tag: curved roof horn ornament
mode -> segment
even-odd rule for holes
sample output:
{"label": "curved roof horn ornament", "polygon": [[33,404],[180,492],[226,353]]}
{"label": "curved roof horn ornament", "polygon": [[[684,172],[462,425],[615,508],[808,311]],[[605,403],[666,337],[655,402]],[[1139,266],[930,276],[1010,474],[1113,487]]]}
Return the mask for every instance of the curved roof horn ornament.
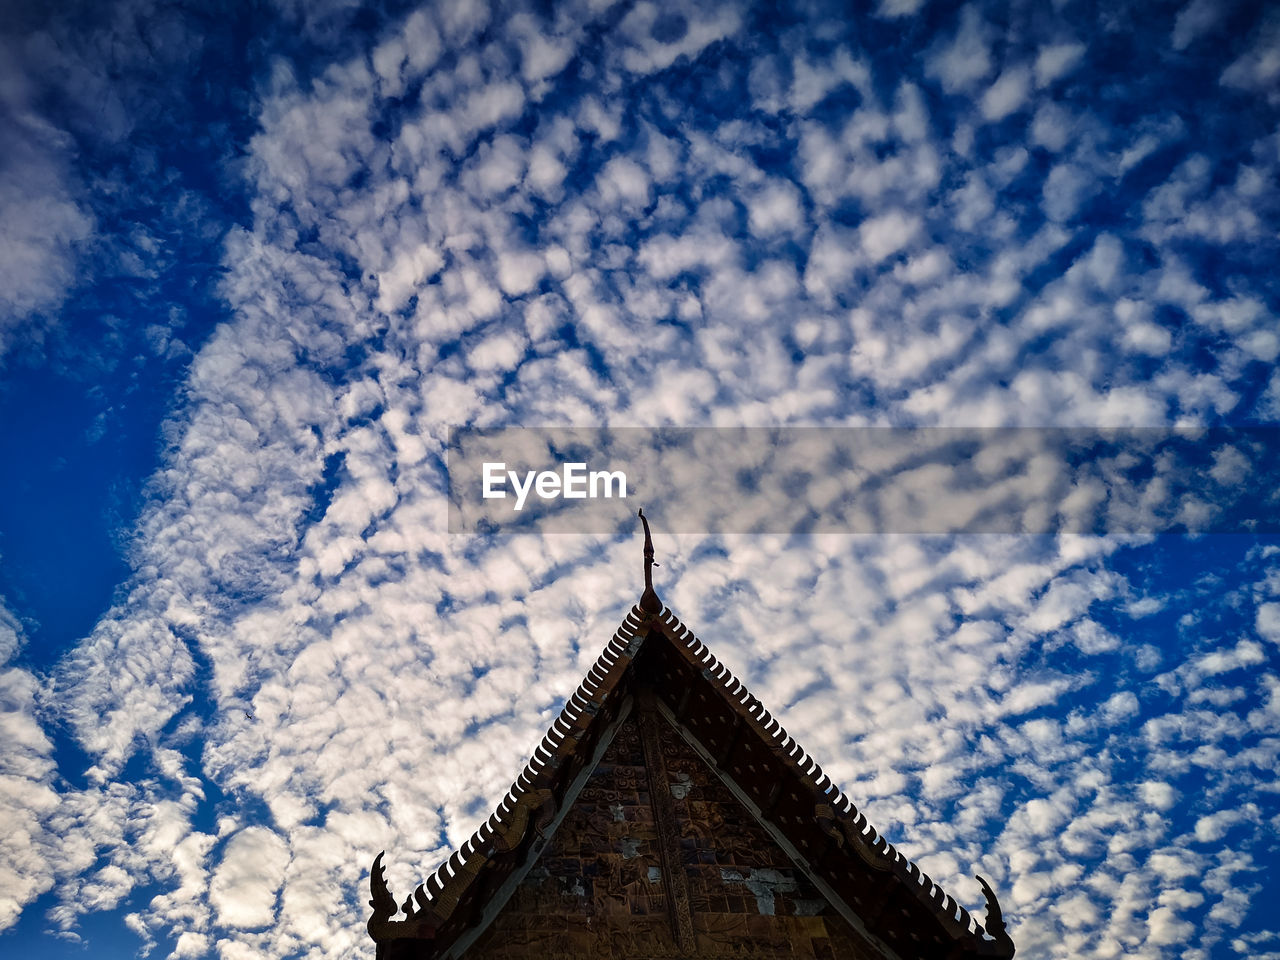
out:
{"label": "curved roof horn ornament", "polygon": [[658,565],[654,559],[654,553],[649,524],[641,508],[638,514],[642,522],[644,531],[644,581],[645,587],[639,605],[641,609],[648,613],[659,614],[663,611],[663,605],[652,584],[652,567]]}
{"label": "curved roof horn ornament", "polygon": [[1007,931],[996,895],[986,879],[979,875],[975,877],[981,886],[986,903],[986,918],[983,925],[986,931],[1003,951],[1001,955],[1010,958],[1014,956],[1015,946]]}

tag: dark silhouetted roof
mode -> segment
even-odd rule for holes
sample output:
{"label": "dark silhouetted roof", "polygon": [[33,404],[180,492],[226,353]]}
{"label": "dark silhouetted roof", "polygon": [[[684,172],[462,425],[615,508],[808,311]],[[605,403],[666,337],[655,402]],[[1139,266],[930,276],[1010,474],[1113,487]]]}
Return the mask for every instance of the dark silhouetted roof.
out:
{"label": "dark silhouetted roof", "polygon": [[371,874],[374,914],[367,925],[381,959],[466,957],[537,862],[625,720],[642,697],[722,781],[840,917],[881,956],[909,958],[1012,957],[1014,950],[989,887],[986,928],[878,833],[773,716],[667,608],[655,611],[634,607],[544,737],[526,767],[491,817],[405,901],[405,917],[397,920],[394,900],[382,880],[381,854]]}

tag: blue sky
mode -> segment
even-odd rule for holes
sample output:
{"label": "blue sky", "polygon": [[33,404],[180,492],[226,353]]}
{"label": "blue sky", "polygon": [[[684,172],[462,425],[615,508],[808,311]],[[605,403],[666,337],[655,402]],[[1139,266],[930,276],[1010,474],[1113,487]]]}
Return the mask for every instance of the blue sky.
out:
{"label": "blue sky", "polygon": [[[373,853],[387,848],[392,889],[408,891],[485,817],[640,591],[637,540],[605,535],[478,537],[448,533],[444,452],[450,426],[1269,426],[1280,420],[1276,263],[1280,257],[1280,17],[1257,3],[961,5],[895,0],[865,6],[613,3],[381,5],[283,0],[200,8],[123,2],[7,5],[0,27],[0,452],[0,949],[63,956],[367,957],[362,886]],[[1023,955],[1053,957],[1274,957],[1280,739],[1280,539],[1254,535],[670,535],[661,503],[644,503],[654,520],[662,597],[755,692],[889,838],[971,909],[982,902],[973,873],[993,879]],[[1197,481],[1206,497],[1250,479],[1224,450]]]}

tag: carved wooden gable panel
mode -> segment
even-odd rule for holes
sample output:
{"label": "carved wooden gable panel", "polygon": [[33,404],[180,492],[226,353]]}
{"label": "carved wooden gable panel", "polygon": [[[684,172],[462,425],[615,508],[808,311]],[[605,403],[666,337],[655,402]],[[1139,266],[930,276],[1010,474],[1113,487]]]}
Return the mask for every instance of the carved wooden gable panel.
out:
{"label": "carved wooden gable panel", "polygon": [[881,958],[839,915],[806,876],[660,714],[640,706],[622,726],[548,844],[481,938],[464,955],[467,960],[574,960],[578,958],[746,958],[762,960],[789,958]]}

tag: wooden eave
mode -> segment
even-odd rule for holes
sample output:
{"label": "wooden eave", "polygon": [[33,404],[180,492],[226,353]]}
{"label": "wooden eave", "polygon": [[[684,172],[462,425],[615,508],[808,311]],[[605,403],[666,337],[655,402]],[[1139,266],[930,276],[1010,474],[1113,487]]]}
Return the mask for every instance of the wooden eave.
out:
{"label": "wooden eave", "polygon": [[378,946],[378,960],[441,960],[460,957],[494,917],[538,857],[630,709],[638,688],[651,689],[663,715],[852,923],[895,955],[914,958],[1013,957],[1013,945],[997,918],[992,937],[974,917],[878,833],[768,711],[667,608],[653,612],[634,607],[561,712],[496,810],[404,903],[404,920],[393,920],[394,904],[381,881],[379,859],[371,876],[375,910],[368,929]]}

